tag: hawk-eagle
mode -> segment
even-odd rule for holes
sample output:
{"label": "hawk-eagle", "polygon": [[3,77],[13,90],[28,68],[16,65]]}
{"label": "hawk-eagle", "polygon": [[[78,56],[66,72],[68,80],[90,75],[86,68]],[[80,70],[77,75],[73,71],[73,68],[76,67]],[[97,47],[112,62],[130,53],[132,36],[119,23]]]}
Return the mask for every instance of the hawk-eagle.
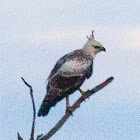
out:
{"label": "hawk-eagle", "polygon": [[51,72],[48,79],[47,89],[47,93],[39,110],[38,115],[39,116],[46,116],[48,113],[51,107],[55,106],[56,104],[64,98],[66,98],[67,109],[69,109],[70,106],[69,105],[68,99],[69,95],[73,93],[77,90],[79,90],[81,91],[80,87],[86,79],[90,78],[91,75],[93,70],[93,61],[95,57],[96,54],[102,51],[105,51],[105,49],[102,44],[95,40],[94,37],[93,32],[92,30],[92,35],[89,36],[88,39],[87,43],[85,44],[83,48],[79,49],[67,54],[59,59],[54,67]]}

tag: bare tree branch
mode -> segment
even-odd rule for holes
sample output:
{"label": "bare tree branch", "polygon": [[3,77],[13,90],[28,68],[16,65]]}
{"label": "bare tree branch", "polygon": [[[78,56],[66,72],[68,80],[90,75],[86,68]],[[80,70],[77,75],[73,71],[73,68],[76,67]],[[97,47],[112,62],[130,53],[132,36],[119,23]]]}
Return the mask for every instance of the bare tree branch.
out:
{"label": "bare tree branch", "polygon": [[[112,77],[109,78],[104,82],[94,88],[90,90],[86,90],[88,91],[84,92],[84,96],[81,96],[71,107],[71,114],[70,112],[66,112],[66,113],[56,125],[44,136],[42,136],[42,134],[37,137],[37,140],[47,140],[57,132],[64,124],[75,110],[80,107],[80,105],[85,99],[89,98],[89,97],[97,92],[106,86],[110,83],[111,83],[114,78]],[[34,103],[33,90],[31,85],[29,85],[22,77],[23,82],[29,87],[30,91],[31,99],[32,99],[33,111],[33,120],[32,125],[31,136],[30,140],[34,140],[34,132],[35,126],[36,114],[35,101]],[[18,137],[18,140],[23,140],[19,134],[20,133],[17,133]],[[82,90],[79,92],[83,92]]]}
{"label": "bare tree branch", "polygon": [[29,87],[30,91],[31,98],[33,107],[33,119],[31,132],[30,136],[31,136],[30,140],[34,140],[34,134],[35,124],[36,114],[35,101],[34,103],[33,91],[32,86],[27,83],[24,79],[24,78],[21,77],[21,78],[25,84]]}
{"label": "bare tree branch", "polygon": [[17,133],[18,140],[23,140],[21,137],[19,133]]}
{"label": "bare tree branch", "polygon": [[[72,113],[78,108],[79,108],[81,103],[86,99],[90,97],[90,96],[94,94],[106,86],[110,83],[111,83],[114,78],[112,77],[109,78],[104,82],[92,89],[85,92],[85,95],[80,97],[72,106],[71,108]],[[55,126],[49,131],[46,135],[39,138],[37,139],[40,140],[47,140],[52,136],[61,128],[71,115],[72,114],[67,112]]]}

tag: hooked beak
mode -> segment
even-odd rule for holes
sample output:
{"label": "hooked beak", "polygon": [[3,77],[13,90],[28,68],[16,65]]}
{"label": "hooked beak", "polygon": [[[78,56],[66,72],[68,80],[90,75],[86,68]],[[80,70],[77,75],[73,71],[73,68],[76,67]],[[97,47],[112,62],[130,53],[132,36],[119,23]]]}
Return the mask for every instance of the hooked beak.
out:
{"label": "hooked beak", "polygon": [[104,47],[100,50],[103,51],[107,52],[106,51],[106,49]]}

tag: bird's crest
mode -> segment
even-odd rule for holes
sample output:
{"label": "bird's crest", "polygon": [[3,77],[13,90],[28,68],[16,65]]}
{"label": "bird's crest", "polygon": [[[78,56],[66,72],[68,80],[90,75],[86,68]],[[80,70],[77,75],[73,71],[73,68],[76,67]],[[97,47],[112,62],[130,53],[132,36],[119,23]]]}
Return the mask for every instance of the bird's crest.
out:
{"label": "bird's crest", "polygon": [[90,40],[93,39],[94,41],[94,30],[92,30],[92,34],[89,36],[86,37]]}

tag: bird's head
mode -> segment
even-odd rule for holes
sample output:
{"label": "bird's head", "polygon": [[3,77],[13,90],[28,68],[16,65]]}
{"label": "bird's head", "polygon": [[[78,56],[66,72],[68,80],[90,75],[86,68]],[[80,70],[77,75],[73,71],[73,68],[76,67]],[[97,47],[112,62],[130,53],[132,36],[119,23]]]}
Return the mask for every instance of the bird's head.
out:
{"label": "bird's head", "polygon": [[94,53],[94,55],[102,51],[106,51],[106,50],[101,43],[95,40],[94,35],[94,33],[93,35],[94,31],[92,31],[92,35],[88,36],[90,37],[87,36],[88,40],[84,47],[85,48],[88,50],[89,48],[90,52]]}

